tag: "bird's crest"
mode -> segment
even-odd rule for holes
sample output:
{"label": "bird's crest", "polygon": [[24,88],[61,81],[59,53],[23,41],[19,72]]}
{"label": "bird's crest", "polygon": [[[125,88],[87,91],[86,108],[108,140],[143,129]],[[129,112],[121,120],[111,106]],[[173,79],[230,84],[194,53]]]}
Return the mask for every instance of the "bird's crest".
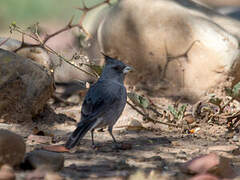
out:
{"label": "bird's crest", "polygon": [[111,64],[116,62],[116,59],[105,54],[103,53],[105,52],[101,52],[101,54],[104,56],[105,60],[106,65],[107,64]]}

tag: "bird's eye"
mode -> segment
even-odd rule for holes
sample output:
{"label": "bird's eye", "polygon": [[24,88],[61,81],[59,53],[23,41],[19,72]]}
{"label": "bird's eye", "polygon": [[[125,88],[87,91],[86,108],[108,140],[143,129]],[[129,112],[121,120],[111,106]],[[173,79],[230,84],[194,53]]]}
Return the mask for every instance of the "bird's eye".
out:
{"label": "bird's eye", "polygon": [[118,71],[121,71],[121,67],[119,66],[114,66],[113,68]]}

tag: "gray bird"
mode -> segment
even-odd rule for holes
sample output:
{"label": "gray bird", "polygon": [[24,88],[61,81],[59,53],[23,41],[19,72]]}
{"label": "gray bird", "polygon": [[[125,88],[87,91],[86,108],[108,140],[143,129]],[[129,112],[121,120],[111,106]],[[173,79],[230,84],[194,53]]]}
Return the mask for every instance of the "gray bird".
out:
{"label": "gray bird", "polygon": [[97,128],[108,127],[108,131],[114,142],[117,146],[117,142],[113,135],[112,130],[113,127],[122,113],[124,108],[126,104],[127,96],[126,89],[124,86],[124,78],[125,74],[131,70],[132,68],[126,65],[122,62],[105,55],[105,66],[101,75],[97,82],[91,86],[86,95],[82,105],[81,114],[81,119],[73,133],[72,133],[65,146],[69,149],[74,147],[84,136],[88,131],[91,131],[92,145],[95,146],[94,141],[94,130]]}

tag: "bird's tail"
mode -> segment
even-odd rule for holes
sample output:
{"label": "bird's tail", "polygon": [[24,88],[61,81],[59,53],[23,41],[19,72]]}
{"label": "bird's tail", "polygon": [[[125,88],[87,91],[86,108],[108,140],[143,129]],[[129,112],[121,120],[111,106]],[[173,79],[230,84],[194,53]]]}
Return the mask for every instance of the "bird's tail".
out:
{"label": "bird's tail", "polygon": [[80,122],[77,127],[71,135],[65,145],[66,148],[70,149],[74,147],[78,142],[78,141],[84,137],[86,133],[90,130],[93,125],[94,125],[95,121],[91,121],[87,122]]}

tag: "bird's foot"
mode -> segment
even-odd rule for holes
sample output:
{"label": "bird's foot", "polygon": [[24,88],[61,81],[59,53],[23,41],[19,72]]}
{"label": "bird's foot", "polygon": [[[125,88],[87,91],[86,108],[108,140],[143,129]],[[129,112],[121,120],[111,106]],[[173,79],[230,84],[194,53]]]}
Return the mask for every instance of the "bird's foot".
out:
{"label": "bird's foot", "polygon": [[98,145],[92,144],[92,149],[97,150],[102,146]]}

